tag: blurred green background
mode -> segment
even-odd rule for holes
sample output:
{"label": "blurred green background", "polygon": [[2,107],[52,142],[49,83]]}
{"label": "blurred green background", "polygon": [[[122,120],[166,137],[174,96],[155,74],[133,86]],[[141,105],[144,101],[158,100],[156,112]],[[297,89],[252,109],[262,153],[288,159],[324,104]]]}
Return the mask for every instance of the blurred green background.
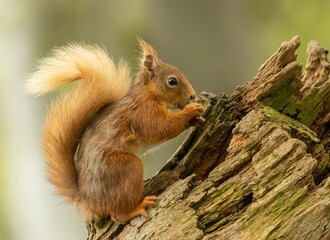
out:
{"label": "blurred green background", "polygon": [[[61,198],[54,196],[52,187],[47,183],[43,160],[40,155],[40,135],[49,99],[45,98],[37,99],[23,95],[24,78],[32,71],[37,60],[48,53],[51,47],[65,44],[71,41],[84,41],[88,43],[95,43],[105,46],[116,60],[123,56],[130,63],[134,72],[137,66],[136,61],[138,54],[136,36],[140,36],[153,45],[159,52],[163,60],[179,67],[189,79],[197,92],[206,91],[232,93],[235,88],[253,77],[259,67],[278,47],[280,43],[297,35],[301,35],[302,45],[298,52],[300,62],[305,63],[305,51],[308,40],[317,39],[323,46],[330,47],[329,27],[330,23],[330,1],[324,0],[305,1],[299,0],[178,0],[55,0],[51,1],[37,0],[0,0],[0,49],[1,53],[0,84],[1,109],[0,130],[0,240],[77,240],[86,238],[86,232],[82,218],[73,207],[66,205]],[[183,135],[177,139],[144,156],[146,178],[152,176],[170,156],[183,139]]]}

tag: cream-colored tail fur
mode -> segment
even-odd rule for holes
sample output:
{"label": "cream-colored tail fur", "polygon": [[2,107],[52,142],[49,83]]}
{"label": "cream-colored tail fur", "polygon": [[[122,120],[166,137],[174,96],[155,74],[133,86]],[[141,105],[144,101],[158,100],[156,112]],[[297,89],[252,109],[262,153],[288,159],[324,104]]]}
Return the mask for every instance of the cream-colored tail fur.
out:
{"label": "cream-colored tail fur", "polygon": [[92,117],[100,108],[108,103],[118,100],[126,94],[130,85],[129,69],[126,63],[122,61],[116,66],[108,56],[105,50],[97,47],[80,44],[72,44],[68,46],[55,49],[50,57],[43,59],[40,63],[35,73],[30,76],[27,80],[26,89],[27,93],[35,95],[41,95],[70,82],[81,79],[82,81],[72,93],[64,96],[51,105],[45,125],[43,136],[43,148],[48,167],[49,177],[50,182],[55,185],[59,194],[67,197],[70,201],[74,202],[79,200],[79,191],[77,183],[78,178],[74,162],[74,156],[79,140],[89,121]]}

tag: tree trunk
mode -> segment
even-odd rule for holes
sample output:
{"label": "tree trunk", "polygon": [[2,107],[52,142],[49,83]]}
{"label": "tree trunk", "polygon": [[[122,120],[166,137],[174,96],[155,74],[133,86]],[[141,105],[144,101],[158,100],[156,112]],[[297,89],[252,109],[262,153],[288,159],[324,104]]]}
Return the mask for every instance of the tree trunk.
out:
{"label": "tree trunk", "polygon": [[233,95],[229,97],[223,94],[217,95],[205,93],[198,98],[207,108],[206,121],[202,126],[193,129],[183,144],[159,172],[145,183],[145,193],[159,195],[158,207],[149,210],[150,219],[139,217],[125,225],[119,225],[109,220],[98,222],[93,221],[86,223],[89,233],[88,240],[105,239],[232,239],[252,240],[273,239],[321,239],[330,240],[330,163],[329,159],[330,143],[330,89],[328,52],[315,41],[310,42],[307,49],[308,59],[304,72],[301,64],[296,61],[296,50],[300,44],[299,36],[283,44],[260,68],[256,76],[244,85],[237,88]]}

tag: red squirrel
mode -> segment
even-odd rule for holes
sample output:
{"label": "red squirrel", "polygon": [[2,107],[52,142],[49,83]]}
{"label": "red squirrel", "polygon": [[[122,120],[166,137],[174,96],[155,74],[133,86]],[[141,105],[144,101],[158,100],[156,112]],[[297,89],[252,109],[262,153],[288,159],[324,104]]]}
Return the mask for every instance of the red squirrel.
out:
{"label": "red squirrel", "polygon": [[[122,60],[116,65],[104,49],[84,44],[73,44],[53,50],[50,56],[42,60],[35,71],[27,80],[26,88],[28,93],[36,95],[41,95],[70,82],[81,80],[79,84],[73,92],[62,96],[59,100],[52,103],[44,126],[42,142],[50,182],[56,187],[58,194],[63,196],[81,210],[86,220],[93,219],[99,220],[110,217],[116,222],[124,223],[137,216],[148,217],[147,208],[156,206],[157,196],[147,196],[143,198],[143,167],[141,161],[136,153],[140,145],[160,143],[178,135],[187,128],[195,124],[203,121],[204,108],[200,103],[188,103],[196,97],[196,93],[184,75],[175,67],[162,61],[154,48],[141,39],[137,39],[141,48],[140,67],[135,80],[131,85],[129,66]],[[181,109],[175,112],[168,109]]]}

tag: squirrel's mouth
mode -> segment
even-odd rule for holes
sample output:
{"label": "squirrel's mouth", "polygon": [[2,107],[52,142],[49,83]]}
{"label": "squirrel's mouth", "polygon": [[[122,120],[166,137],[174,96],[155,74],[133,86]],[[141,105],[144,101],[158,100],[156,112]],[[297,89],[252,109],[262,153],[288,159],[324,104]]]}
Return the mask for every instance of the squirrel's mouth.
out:
{"label": "squirrel's mouth", "polygon": [[186,101],[182,103],[174,102],[174,101],[167,104],[167,107],[170,109],[178,109],[182,110],[185,106],[194,101],[192,100],[188,101]]}
{"label": "squirrel's mouth", "polygon": [[189,102],[184,102],[184,103],[179,105],[178,108],[182,110],[185,106],[189,104]]}
{"label": "squirrel's mouth", "polygon": [[187,101],[181,104],[179,104],[178,108],[182,110],[184,107],[187,107],[185,106],[191,103],[196,101],[192,100],[188,100],[190,101]]}

